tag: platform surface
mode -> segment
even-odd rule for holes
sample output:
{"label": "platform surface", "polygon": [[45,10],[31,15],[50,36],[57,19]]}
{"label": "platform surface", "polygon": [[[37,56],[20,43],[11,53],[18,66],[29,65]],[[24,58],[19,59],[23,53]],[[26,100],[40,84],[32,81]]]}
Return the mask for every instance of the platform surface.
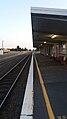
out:
{"label": "platform surface", "polygon": [[[42,76],[47,92],[50,102],[52,108],[55,116],[55,118],[60,119],[66,119],[67,117],[67,65],[62,65],[58,62],[54,61],[49,57],[39,54],[36,54],[36,56],[38,63]],[[39,80],[39,78],[35,67],[34,65],[35,70],[34,68],[34,80],[35,78],[34,83],[34,119],[48,119],[48,115],[45,103],[43,96],[43,94]]]}

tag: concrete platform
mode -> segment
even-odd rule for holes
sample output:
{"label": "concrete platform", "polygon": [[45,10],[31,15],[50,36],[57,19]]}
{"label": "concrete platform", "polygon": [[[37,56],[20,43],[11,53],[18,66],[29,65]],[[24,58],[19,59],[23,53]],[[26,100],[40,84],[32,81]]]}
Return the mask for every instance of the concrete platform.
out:
{"label": "concrete platform", "polygon": [[27,82],[25,93],[24,99],[21,112],[20,119],[33,119],[33,55],[32,58],[29,71]]}
{"label": "concrete platform", "polygon": [[33,119],[49,119],[48,116],[47,110],[46,107],[46,103],[45,103],[43,94],[42,89],[40,84],[38,75],[35,64],[34,65],[34,102],[33,115]]}
{"label": "concrete platform", "polygon": [[[42,76],[46,89],[50,103],[54,114],[56,119],[66,119],[67,117],[67,94],[66,96],[67,90],[67,66],[65,65],[61,65],[61,64],[57,62],[52,60],[51,58],[40,54],[36,54],[36,56],[38,63]],[[48,115],[46,106],[45,102],[43,98],[43,93],[41,87],[41,86],[38,80],[39,80],[37,75],[39,75],[36,72],[36,68],[34,72],[34,76],[35,78],[34,85],[34,119],[48,119]]]}

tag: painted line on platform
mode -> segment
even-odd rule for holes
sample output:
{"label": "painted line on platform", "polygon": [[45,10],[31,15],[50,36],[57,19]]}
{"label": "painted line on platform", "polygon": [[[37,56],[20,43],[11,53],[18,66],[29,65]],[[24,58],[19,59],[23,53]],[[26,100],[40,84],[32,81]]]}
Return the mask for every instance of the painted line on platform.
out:
{"label": "painted line on platform", "polygon": [[21,112],[20,119],[33,119],[33,54],[32,57],[29,71],[27,83],[25,93],[24,99]]}
{"label": "painted line on platform", "polygon": [[55,119],[55,116],[51,106],[50,101],[48,97],[47,93],[44,82],[42,78],[42,76],[37,62],[36,57],[35,58],[35,62],[38,74],[40,82],[42,89],[44,97],[44,98],[46,105],[49,118],[50,119]]}

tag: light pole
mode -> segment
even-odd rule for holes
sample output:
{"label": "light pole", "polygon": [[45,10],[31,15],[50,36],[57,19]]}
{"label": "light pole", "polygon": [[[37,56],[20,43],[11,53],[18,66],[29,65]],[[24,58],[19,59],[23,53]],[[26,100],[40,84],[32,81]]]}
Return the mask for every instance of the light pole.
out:
{"label": "light pole", "polygon": [[4,50],[3,43],[4,41],[2,39],[2,52]]}
{"label": "light pole", "polygon": [[3,39],[2,41],[2,51],[3,49]]}

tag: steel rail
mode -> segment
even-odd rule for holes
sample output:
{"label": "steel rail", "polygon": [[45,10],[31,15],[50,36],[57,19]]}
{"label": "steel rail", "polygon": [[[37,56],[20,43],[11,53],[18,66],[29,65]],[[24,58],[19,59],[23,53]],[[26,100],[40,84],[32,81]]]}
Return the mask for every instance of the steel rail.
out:
{"label": "steel rail", "polygon": [[0,63],[2,63],[5,59],[9,59],[15,57],[15,56],[19,56],[21,54],[14,54],[16,55],[7,56],[1,59],[0,58]]}
{"label": "steel rail", "polygon": [[21,60],[19,61],[21,62],[19,62],[15,65],[6,73],[0,78],[0,81],[7,75],[14,69],[23,61],[26,60],[24,59],[30,55],[29,53],[27,56],[26,56]]}
{"label": "steel rail", "polygon": [[[8,60],[12,61],[13,59],[14,58],[15,58],[22,55],[22,54],[18,54],[16,55],[10,56],[6,58],[0,59],[0,65],[1,65],[7,62],[7,60]],[[24,55],[25,54],[23,54],[23,55]]]}
{"label": "steel rail", "polygon": [[[18,57],[18,55],[16,56],[5,59],[0,62],[0,66],[1,65],[8,62],[8,61],[12,61],[14,58]],[[20,56],[20,55],[19,54],[19,56]]]}
{"label": "steel rail", "polygon": [[[11,91],[16,83],[20,76],[27,64],[31,56],[30,54],[28,55],[22,60],[19,62],[23,62],[28,56],[28,58],[23,66],[20,71],[13,83],[9,89],[7,93],[2,101],[0,105],[0,110],[6,100]],[[19,63],[13,68],[12,67],[12,71],[15,67],[17,67],[17,65],[21,64]],[[5,75],[4,76],[4,77],[11,72],[11,69],[10,72],[9,72]]]}

